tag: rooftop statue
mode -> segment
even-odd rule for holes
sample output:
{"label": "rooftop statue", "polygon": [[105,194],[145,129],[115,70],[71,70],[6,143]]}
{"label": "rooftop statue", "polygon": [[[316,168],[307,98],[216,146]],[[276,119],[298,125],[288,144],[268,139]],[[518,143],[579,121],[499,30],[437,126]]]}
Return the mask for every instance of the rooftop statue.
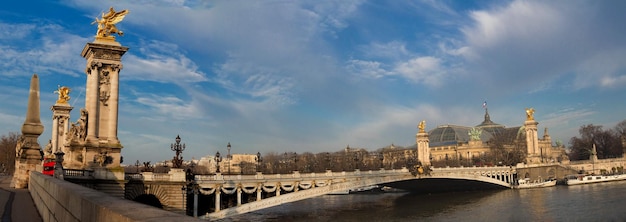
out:
{"label": "rooftop statue", "polygon": [[526,108],[526,112],[527,120],[534,120],[534,116],[533,116],[535,111],[534,108]]}
{"label": "rooftop statue", "polygon": [[482,130],[474,127],[468,131],[468,135],[470,136],[470,140],[474,141],[478,141],[482,140],[480,139],[482,132]]}
{"label": "rooftop statue", "polygon": [[426,123],[425,120],[422,120],[419,124],[418,126],[419,132],[425,132]]}
{"label": "rooftop statue", "polygon": [[66,104],[70,99],[69,92],[70,94],[71,90],[69,87],[63,86],[64,87],[58,86],[58,90],[53,92],[56,94],[58,94],[58,99],[56,102],[56,103],[61,104]]}
{"label": "rooftop statue", "polygon": [[129,10],[124,10],[117,12],[111,7],[107,13],[102,13],[101,19],[96,18],[96,20],[91,24],[98,23],[98,28],[96,37],[108,37],[112,34],[118,34],[119,36],[123,36],[123,32],[117,29],[115,25],[123,20],[125,16],[129,13]]}

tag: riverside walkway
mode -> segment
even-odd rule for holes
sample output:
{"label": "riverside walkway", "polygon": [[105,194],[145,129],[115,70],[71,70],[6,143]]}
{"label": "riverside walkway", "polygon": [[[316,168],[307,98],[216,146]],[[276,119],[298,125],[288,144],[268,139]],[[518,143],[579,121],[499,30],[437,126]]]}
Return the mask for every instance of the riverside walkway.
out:
{"label": "riverside walkway", "polygon": [[10,188],[11,176],[3,175],[0,178],[0,210],[2,217],[1,222],[34,222],[43,221],[36,208],[28,189],[18,189]]}

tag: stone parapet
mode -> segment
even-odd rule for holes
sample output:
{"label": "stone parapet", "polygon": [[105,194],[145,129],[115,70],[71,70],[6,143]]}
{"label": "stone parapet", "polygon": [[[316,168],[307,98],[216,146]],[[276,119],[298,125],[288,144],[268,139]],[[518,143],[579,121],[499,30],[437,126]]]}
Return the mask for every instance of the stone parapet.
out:
{"label": "stone parapet", "polygon": [[139,203],[111,196],[101,192],[75,184],[44,175],[37,172],[31,172],[30,177],[30,182],[28,187],[34,202],[43,220],[44,221],[61,222],[84,221],[113,222],[125,221],[129,222],[134,221],[143,221],[147,222],[154,221],[164,222],[193,221],[203,221],[195,218],[171,212]]}

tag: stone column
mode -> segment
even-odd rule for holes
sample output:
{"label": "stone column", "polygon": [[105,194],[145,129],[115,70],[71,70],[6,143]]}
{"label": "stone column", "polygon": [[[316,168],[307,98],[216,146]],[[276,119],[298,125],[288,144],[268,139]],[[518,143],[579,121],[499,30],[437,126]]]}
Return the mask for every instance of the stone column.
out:
{"label": "stone column", "polygon": [[73,108],[67,102],[63,103],[57,103],[51,107],[53,114],[52,137],[52,151],[55,152],[61,151],[62,146],[65,141],[66,135],[69,129],[69,123],[70,113]]}
{"label": "stone column", "polygon": [[87,71],[87,75],[85,97],[85,108],[87,111],[87,129],[86,141],[89,143],[97,143],[97,136],[96,131],[98,123],[97,119],[98,115],[97,111],[98,107],[98,76],[99,68],[103,65],[100,63],[94,63],[88,64]]}
{"label": "stone column", "polygon": [[241,187],[237,187],[237,206],[240,206],[242,201],[242,192]]}
{"label": "stone column", "polygon": [[420,130],[416,135],[417,152],[418,156],[418,161],[419,161],[425,166],[431,165],[430,160],[430,159],[429,136],[427,132]]}
{"label": "stone column", "polygon": [[527,154],[527,161],[528,163],[532,163],[539,162],[540,154],[537,129],[538,122],[534,120],[527,120],[524,122],[525,134],[526,132]]}
{"label": "stone column", "polygon": [[[109,99],[108,104],[110,110],[109,115],[109,124],[108,128],[109,130],[107,134],[109,141],[114,144],[119,144],[120,142],[117,137],[118,123],[118,113],[119,91],[119,84],[110,84],[110,95]],[[115,64],[111,66],[112,70],[110,77],[110,83],[119,83],[119,72],[122,67],[121,63],[120,65]]]}
{"label": "stone column", "polygon": [[[96,38],[96,41],[85,45],[81,54],[87,61],[87,83],[85,103],[88,117],[87,126],[87,142],[85,149],[84,160],[89,162],[84,165],[91,165],[91,160],[94,164],[109,168],[115,168],[120,166],[121,152],[122,146],[117,136],[118,129],[119,77],[120,71],[122,67],[121,58],[128,49],[117,42],[113,41],[106,41]],[[92,161],[95,157],[98,161]]]}
{"label": "stone column", "polygon": [[41,123],[40,118],[40,98],[39,81],[38,77],[35,73],[31,79],[26,116],[26,118],[21,129],[22,133],[18,141],[16,148],[15,171],[10,186],[17,188],[27,188],[29,181],[29,175],[30,171],[35,171],[39,167],[41,170],[41,161],[42,157],[40,152],[41,148],[38,142],[38,137],[44,132],[44,127]]}
{"label": "stone column", "polygon": [[221,207],[220,204],[221,200],[220,202],[221,187],[217,187],[215,191],[215,212],[219,212],[221,210],[220,207]]}

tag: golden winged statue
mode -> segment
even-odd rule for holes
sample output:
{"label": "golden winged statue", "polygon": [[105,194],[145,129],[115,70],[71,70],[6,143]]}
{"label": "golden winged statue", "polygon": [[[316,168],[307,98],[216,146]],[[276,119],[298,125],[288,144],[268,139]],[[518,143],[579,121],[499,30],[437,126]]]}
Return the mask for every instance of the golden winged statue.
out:
{"label": "golden winged statue", "polygon": [[533,108],[527,108],[525,109],[526,111],[527,120],[534,120],[534,115],[535,109]]}
{"label": "golden winged statue", "polygon": [[422,120],[418,125],[419,132],[421,133],[425,132],[426,122],[425,120]]}
{"label": "golden winged statue", "polygon": [[119,36],[123,36],[123,32],[117,29],[116,24],[122,21],[129,12],[129,10],[124,10],[117,12],[111,6],[107,13],[102,13],[101,19],[96,18],[96,20],[91,24],[98,23],[98,28],[96,36],[99,37],[108,37],[112,34],[118,34]]}
{"label": "golden winged statue", "polygon": [[59,95],[58,98],[57,103],[62,104],[66,104],[70,99],[69,92],[70,94],[71,90],[69,87],[63,86],[62,88],[59,84],[57,91],[54,91],[54,93]]}

